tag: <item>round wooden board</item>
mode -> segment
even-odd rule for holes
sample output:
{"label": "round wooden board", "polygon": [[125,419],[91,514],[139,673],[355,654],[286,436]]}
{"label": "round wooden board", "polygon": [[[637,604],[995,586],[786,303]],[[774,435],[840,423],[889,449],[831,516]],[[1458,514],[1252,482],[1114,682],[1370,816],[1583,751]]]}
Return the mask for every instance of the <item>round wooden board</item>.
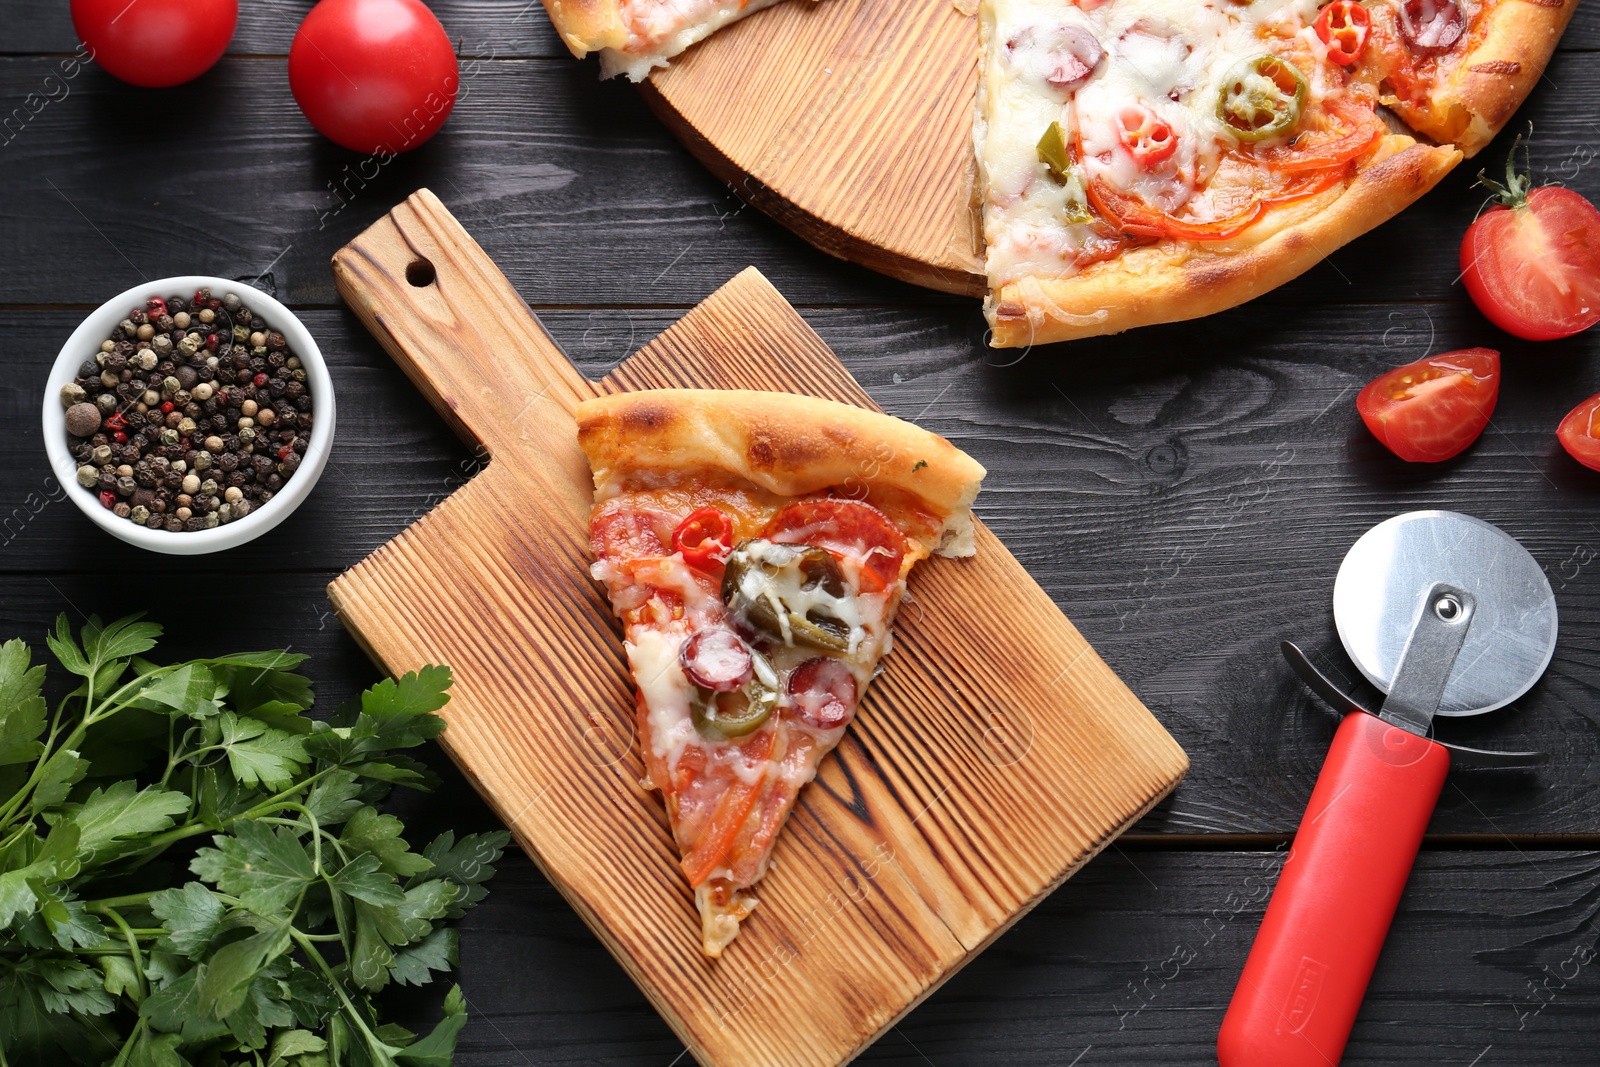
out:
{"label": "round wooden board", "polygon": [[701,161],[745,199],[828,253],[919,285],[963,295],[983,294],[978,225],[972,207],[974,163],[970,137],[979,61],[977,17],[964,14],[949,0],[789,0],[727,27],[656,72],[642,88],[655,111]]}

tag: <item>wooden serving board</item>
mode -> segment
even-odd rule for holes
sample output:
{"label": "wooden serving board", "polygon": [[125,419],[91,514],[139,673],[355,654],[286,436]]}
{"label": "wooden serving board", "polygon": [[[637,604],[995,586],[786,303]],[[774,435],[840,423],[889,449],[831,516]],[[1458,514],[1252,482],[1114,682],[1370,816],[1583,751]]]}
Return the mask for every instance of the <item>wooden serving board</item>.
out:
{"label": "wooden serving board", "polygon": [[920,564],[896,630],[895,649],[844,741],[802,794],[742,935],[717,962],[701,956],[697,918],[658,797],[640,788],[642,766],[633,748],[633,689],[613,616],[587,569],[591,477],[575,439],[574,405],[598,393],[666,386],[759,388],[808,393],[877,409],[832,353],[756,270],[745,270],[598,383],[578,374],[488,257],[428,190],[419,191],[333,257],[339,292],[436,407],[491,463],[481,475],[328,587],[339,617],[382,667],[393,674],[445,662],[456,672],[443,746],[704,1065],[828,1067],[847,1061],[1177,785],[1188,759],[993,535],[980,525],[976,558]]}
{"label": "wooden serving board", "polygon": [[981,233],[971,204],[975,167],[970,137],[980,61],[977,19],[960,11],[952,0],[787,0],[722,29],[652,75],[642,88],[651,107],[697,158],[740,196],[828,253],[919,285],[962,295],[983,295]]}

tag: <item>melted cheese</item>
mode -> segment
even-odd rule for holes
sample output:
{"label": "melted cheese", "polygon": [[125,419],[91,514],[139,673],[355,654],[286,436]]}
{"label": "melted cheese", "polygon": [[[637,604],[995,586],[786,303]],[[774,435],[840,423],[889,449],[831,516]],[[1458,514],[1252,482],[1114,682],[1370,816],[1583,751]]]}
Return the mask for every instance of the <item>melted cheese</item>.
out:
{"label": "melted cheese", "polygon": [[[1065,0],[988,0],[983,13],[986,45],[974,135],[984,196],[982,207],[991,289],[1028,277],[1068,277],[1095,251],[1096,227],[1083,221],[1086,205],[1081,182],[1097,177],[1168,211],[1204,220],[1214,216],[1206,191],[1226,147],[1234,143],[1215,110],[1221,83],[1234,63],[1295,41],[1295,50],[1322,59],[1327,51],[1309,27],[1318,13],[1318,0],[1111,0],[1087,10]],[[1105,54],[1087,81],[1070,90],[1052,87],[1039,72],[1050,65],[1031,53],[1059,26],[1071,26],[1093,35]],[[1117,128],[1123,112],[1134,105],[1147,107],[1171,127],[1179,148],[1169,160],[1151,167],[1141,166],[1122,144]],[[1053,121],[1081,145],[1081,162],[1068,184],[1054,179],[1038,157],[1037,142]],[[1313,99],[1338,89],[1319,70],[1305,70]]]}
{"label": "melted cheese", "polygon": [[602,78],[624,73],[631,81],[640,82],[655,68],[667,66],[670,59],[722,27],[760,9],[770,6],[777,0],[751,0],[742,4],[737,0],[708,3],[703,0],[625,0],[626,17],[632,26],[629,42],[623,49],[608,48],[601,51]]}
{"label": "melted cheese", "polygon": [[626,650],[636,683],[644,699],[653,753],[670,769],[675,769],[685,748],[696,741],[697,736],[690,713],[691,702],[695,695],[694,687],[682,670],[678,656],[685,634],[674,630],[661,630],[640,627],[634,632],[626,644]]}

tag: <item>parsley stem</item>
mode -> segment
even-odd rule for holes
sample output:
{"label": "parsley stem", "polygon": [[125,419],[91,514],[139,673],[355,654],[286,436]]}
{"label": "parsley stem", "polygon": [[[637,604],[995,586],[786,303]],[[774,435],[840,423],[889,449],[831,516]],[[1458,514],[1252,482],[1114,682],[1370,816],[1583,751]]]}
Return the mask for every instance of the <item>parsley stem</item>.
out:
{"label": "parsley stem", "polygon": [[290,935],[310,959],[314,961],[327,979],[345,1008],[348,1015],[362,1031],[375,1052],[388,1047],[367,1025],[361,1013],[348,996],[343,986],[323,956],[308,936],[295,929],[291,929]]}
{"label": "parsley stem", "polygon": [[144,905],[157,891],[152,890],[115,897],[109,897],[85,903],[86,910],[97,913],[102,913],[116,908]]}
{"label": "parsley stem", "polygon": [[138,939],[133,931],[122,917],[115,909],[102,905],[97,911],[111,920],[121,931],[132,956],[140,993],[140,1001],[149,995],[147,980],[144,974],[144,959],[138,944]]}

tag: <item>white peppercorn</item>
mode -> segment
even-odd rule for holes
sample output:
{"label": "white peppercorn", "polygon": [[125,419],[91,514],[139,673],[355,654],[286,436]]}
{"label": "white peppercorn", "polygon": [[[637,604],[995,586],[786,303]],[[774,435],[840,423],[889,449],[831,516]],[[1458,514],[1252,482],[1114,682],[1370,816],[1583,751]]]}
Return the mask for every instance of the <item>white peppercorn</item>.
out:
{"label": "white peppercorn", "polygon": [[94,403],[78,402],[68,408],[65,415],[67,433],[77,437],[90,437],[100,430],[102,416],[100,410]]}
{"label": "white peppercorn", "polygon": [[79,484],[85,488],[94,488],[98,480],[98,468],[88,465],[82,465],[77,470],[76,476]]}

